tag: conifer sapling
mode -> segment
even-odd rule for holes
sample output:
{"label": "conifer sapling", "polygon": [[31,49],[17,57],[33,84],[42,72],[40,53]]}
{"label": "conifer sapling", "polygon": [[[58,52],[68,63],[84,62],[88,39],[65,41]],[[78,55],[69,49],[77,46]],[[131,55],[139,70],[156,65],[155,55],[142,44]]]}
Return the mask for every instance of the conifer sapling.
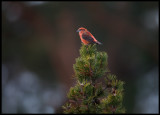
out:
{"label": "conifer sapling", "polygon": [[[64,111],[62,112],[69,114],[69,113],[73,114],[80,113],[78,114],[87,113],[98,113],[96,114],[105,113],[125,113],[125,109],[122,105],[123,97],[123,88],[124,82],[119,80],[117,80],[117,77],[109,72],[109,70],[107,66],[107,62],[108,56],[106,52],[103,52],[97,51],[96,44],[85,45],[83,43],[80,49],[80,57],[76,58],[76,62],[73,66],[75,74],[74,75],[75,80],[76,78],[76,83],[74,87],[71,87],[69,92],[67,96],[69,100],[62,107]],[[100,78],[103,78],[104,80],[100,82],[99,81]]]}

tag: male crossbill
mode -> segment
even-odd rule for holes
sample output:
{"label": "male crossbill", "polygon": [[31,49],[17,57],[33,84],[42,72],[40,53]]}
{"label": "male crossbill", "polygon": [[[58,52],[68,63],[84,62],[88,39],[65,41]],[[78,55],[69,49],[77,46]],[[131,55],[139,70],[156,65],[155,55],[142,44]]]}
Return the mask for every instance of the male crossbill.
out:
{"label": "male crossbill", "polygon": [[95,37],[86,29],[82,27],[81,27],[76,31],[80,33],[79,34],[81,41],[86,45],[93,44],[97,43],[95,44],[103,44],[101,43],[95,39]]}

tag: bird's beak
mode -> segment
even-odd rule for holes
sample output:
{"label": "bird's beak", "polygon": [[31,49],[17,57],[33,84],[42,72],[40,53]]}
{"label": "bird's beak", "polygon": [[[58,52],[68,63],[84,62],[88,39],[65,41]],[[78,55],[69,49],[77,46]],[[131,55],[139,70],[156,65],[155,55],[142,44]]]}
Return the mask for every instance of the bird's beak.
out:
{"label": "bird's beak", "polygon": [[79,28],[76,32],[80,32]]}

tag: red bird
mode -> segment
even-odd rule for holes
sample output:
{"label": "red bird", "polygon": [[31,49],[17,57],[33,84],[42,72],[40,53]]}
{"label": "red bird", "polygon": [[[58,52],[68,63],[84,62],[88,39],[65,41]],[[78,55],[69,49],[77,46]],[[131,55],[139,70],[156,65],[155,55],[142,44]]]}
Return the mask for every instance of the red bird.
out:
{"label": "red bird", "polygon": [[97,43],[95,44],[103,44],[101,43],[95,39],[95,37],[86,29],[82,27],[80,28],[76,31],[80,33],[79,34],[81,41],[86,45],[93,44]]}

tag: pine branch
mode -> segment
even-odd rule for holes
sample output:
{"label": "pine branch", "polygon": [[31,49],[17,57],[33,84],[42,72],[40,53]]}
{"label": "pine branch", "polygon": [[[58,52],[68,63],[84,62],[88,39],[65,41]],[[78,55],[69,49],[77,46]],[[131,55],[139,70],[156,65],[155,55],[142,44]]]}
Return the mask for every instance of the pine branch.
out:
{"label": "pine branch", "polygon": [[63,106],[62,106],[64,110],[64,113],[114,113],[124,113],[125,111],[126,110],[122,107],[123,95],[123,88],[124,82],[117,80],[116,76],[110,73],[108,74],[106,78],[104,78],[105,84],[99,83],[97,82],[98,78],[103,77],[107,71],[108,73],[109,71],[107,65],[107,61],[108,57],[106,53],[104,52],[98,52],[95,44],[86,46],[82,44],[82,46],[80,50],[80,55],[81,56],[76,59],[76,64],[73,65],[74,70],[75,74],[75,79],[77,80],[77,84],[73,87],[71,87],[69,92],[68,94],[69,102],[68,102]]}

